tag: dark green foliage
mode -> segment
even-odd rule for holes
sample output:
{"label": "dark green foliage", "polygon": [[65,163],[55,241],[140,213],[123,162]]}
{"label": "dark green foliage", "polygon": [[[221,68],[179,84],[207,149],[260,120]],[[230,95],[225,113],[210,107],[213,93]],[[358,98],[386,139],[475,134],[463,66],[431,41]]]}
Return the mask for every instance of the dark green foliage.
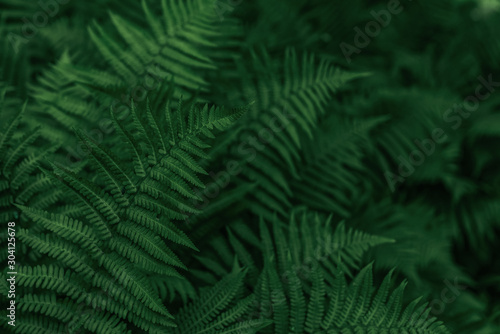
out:
{"label": "dark green foliage", "polygon": [[[143,330],[153,330],[158,325],[166,326],[173,325],[168,319],[171,315],[164,307],[148,281],[148,274],[179,276],[174,267],[185,268],[169,246],[161,238],[169,242],[196,249],[186,235],[173,225],[172,220],[183,219],[183,212],[196,213],[194,209],[184,203],[190,198],[197,198],[188,185],[202,186],[195,173],[205,172],[195,162],[194,157],[204,157],[202,136],[213,136],[213,132],[226,128],[241,115],[241,111],[229,112],[219,108],[205,106],[200,109],[194,106],[186,113],[179,107],[174,115],[168,103],[162,111],[152,111],[148,103],[143,113],[139,114],[134,106],[131,111],[132,123],[130,127],[117,119],[111,111],[116,127],[124,142],[121,150],[130,152],[120,159],[78,131],[77,134],[90,151],[91,165],[99,176],[95,182],[90,182],[64,168],[53,165],[53,171],[45,172],[54,184],[60,183],[68,197],[78,203],[80,213],[77,220],[65,215],[56,215],[18,205],[24,214],[48,232],[42,234],[23,229],[18,232],[19,240],[33,249],[56,260],[48,269],[47,279],[53,279],[52,270],[57,274],[59,264],[66,268],[72,280],[91,283],[80,288],[84,296],[88,295],[87,290],[103,290],[112,298],[122,303],[131,299],[128,317],[112,303],[106,306],[105,310],[132,323]],[[23,267],[19,284],[31,288],[39,285],[40,281],[28,278],[36,275],[37,268]],[[117,321],[108,324],[104,318],[95,320],[102,323],[105,328],[114,328]],[[21,298],[21,305],[40,302],[30,295],[28,302]],[[68,317],[56,314],[54,318],[67,323]],[[50,315],[51,309],[39,309],[40,313]],[[77,300],[82,299],[82,294],[67,296]],[[93,323],[84,322],[88,329],[92,329]],[[125,161],[129,161],[132,168],[127,168]],[[131,306],[140,302],[144,307]]]}
{"label": "dark green foliage", "polygon": [[[494,334],[500,332],[500,261],[498,256],[500,181],[499,167],[500,5],[496,0],[393,1],[249,0],[140,0],[38,1],[4,0],[0,5],[0,165],[1,275],[2,333],[54,333],[279,334],[302,333],[326,334],[425,333]],[[5,307],[15,300],[15,327]],[[9,277],[16,275],[15,299]]]}

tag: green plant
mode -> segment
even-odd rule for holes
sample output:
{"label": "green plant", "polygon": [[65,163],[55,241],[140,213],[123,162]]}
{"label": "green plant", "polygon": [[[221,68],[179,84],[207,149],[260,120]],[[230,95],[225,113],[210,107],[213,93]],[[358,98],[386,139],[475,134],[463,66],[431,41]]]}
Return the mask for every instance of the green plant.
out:
{"label": "green plant", "polygon": [[[0,5],[0,210],[2,246],[0,284],[2,306],[16,304],[0,316],[1,331],[21,333],[239,333],[468,333],[491,334],[500,332],[498,236],[499,190],[499,37],[500,7],[494,0],[399,1],[397,15],[389,15],[396,2],[351,1],[143,0],[38,1],[4,0]],[[341,46],[347,43],[354,49],[348,60]]]}

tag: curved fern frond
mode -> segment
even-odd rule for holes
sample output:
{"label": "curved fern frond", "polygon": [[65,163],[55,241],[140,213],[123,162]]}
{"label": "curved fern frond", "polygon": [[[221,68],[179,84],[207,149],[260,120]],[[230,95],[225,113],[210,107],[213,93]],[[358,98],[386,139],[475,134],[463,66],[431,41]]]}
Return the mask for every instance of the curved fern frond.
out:
{"label": "curved fern frond", "polygon": [[220,23],[213,6],[213,2],[206,0],[179,1],[175,0],[162,0],[161,5],[162,15],[156,15],[147,1],[141,1],[148,30],[142,29],[135,24],[114,13],[109,14],[115,30],[121,38],[120,43],[102,26],[96,23],[89,28],[90,36],[104,59],[111,66],[112,70],[103,72],[71,68],[69,77],[102,90],[116,89],[117,82],[121,88],[139,87],[147,89],[161,81],[174,79],[180,91],[188,95],[198,91],[207,91],[210,87],[201,73],[216,70],[217,53],[214,46],[234,45],[235,31],[239,29],[231,19]]}
{"label": "curved fern frond", "polygon": [[320,116],[326,112],[326,106],[336,92],[349,81],[365,75],[345,72],[327,60],[318,58],[308,53],[298,56],[296,50],[289,48],[282,66],[276,66],[271,58],[264,52],[263,57],[253,53],[253,65],[244,78],[245,101],[254,103],[246,117],[245,127],[232,132],[229,139],[221,142],[222,148],[214,148],[225,152],[225,148],[230,150],[231,154],[227,159],[235,159],[242,170],[235,178],[247,183],[258,183],[255,194],[249,202],[252,211],[271,220],[273,210],[286,217],[291,205],[290,198],[292,194],[289,179],[298,178],[297,170],[301,162],[300,153],[304,138],[312,137]]}
{"label": "curved fern frond", "polygon": [[[185,246],[196,249],[189,239],[173,221],[185,218],[185,212],[193,212],[189,201],[196,197],[194,190],[184,186],[190,182],[203,187],[196,175],[203,171],[196,160],[205,155],[199,147],[204,137],[211,137],[228,127],[242,115],[243,109],[231,110],[215,107],[193,107],[186,111],[180,107],[174,112],[169,108],[159,111],[151,109],[149,104],[144,108],[132,108],[133,121],[129,124],[115,118],[115,124],[121,131],[123,142],[118,148],[130,147],[129,154],[119,159],[112,153],[80,131],[75,131],[90,153],[89,167],[98,170],[98,178],[90,180],[75,173],[60,165],[52,164],[53,171],[46,171],[46,175],[67,194],[68,199],[75,199],[80,211],[73,218],[65,214],[50,214],[41,210],[18,205],[19,209],[36,224],[37,228],[32,230],[23,230],[19,237],[34,250],[53,258],[53,263],[69,269],[85,287],[104,291],[111,298],[117,301],[129,301],[127,306],[119,306],[108,302],[106,309],[110,314],[85,323],[85,317],[79,320],[92,331],[100,331],[109,326],[118,324],[114,319],[126,319],[131,322],[127,329],[139,328],[155,332],[174,325],[171,315],[163,304],[150,277],[159,274],[178,279],[182,277],[173,267],[186,269],[171,247]],[[126,167],[126,161],[136,161],[136,165],[143,168],[131,170]],[[164,140],[159,146],[156,138],[151,137],[151,129]],[[30,287],[34,282],[20,279],[20,286]],[[66,295],[73,299],[88,296],[80,291],[80,296]],[[167,122],[166,126],[159,127],[158,119]],[[61,313],[54,311],[53,315],[57,318]],[[34,298],[46,298],[33,293]],[[50,272],[48,279],[52,279],[54,273]],[[49,285],[45,289],[52,290],[53,285]]]}

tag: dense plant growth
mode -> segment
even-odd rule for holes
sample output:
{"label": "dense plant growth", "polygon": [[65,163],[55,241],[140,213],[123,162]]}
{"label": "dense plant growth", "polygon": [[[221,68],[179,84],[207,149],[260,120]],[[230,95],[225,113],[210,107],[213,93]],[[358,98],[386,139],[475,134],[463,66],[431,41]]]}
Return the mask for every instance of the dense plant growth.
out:
{"label": "dense plant growth", "polygon": [[500,193],[500,2],[493,0],[393,0],[378,2],[367,0],[333,1],[307,0],[141,0],[37,1],[1,0],[0,9],[0,182],[2,333],[267,333],[271,334],[306,333],[500,333],[500,268],[499,249]]}

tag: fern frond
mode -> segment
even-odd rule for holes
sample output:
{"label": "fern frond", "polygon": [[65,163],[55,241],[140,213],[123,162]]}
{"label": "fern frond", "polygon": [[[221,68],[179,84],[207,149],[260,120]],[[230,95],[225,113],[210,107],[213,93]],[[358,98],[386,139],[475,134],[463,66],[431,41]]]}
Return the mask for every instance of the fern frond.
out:
{"label": "fern frond", "polygon": [[94,23],[89,29],[90,36],[104,59],[111,67],[112,71],[87,71],[73,67],[68,69],[68,77],[103,90],[113,89],[117,86],[124,88],[140,86],[148,89],[152,81],[157,82],[174,78],[180,92],[188,95],[198,91],[208,91],[209,84],[201,73],[215,70],[218,57],[215,48],[219,42],[221,46],[234,44],[234,30],[240,29],[231,21],[220,22],[213,8],[213,2],[206,0],[191,0],[187,2],[174,0],[161,0],[161,15],[157,15],[146,0],[141,2],[148,30],[141,29],[135,24],[114,13],[110,13],[110,19],[121,40],[117,41],[112,34],[100,24]]}
{"label": "fern frond", "polygon": [[245,102],[255,101],[246,117],[245,131],[233,130],[232,137],[223,144],[235,146],[230,149],[232,159],[237,160],[243,171],[235,177],[245,183],[257,183],[258,187],[249,203],[252,211],[271,220],[273,210],[285,216],[291,206],[290,198],[292,194],[289,179],[298,178],[297,169],[300,163],[300,151],[305,137],[312,137],[320,116],[326,112],[326,106],[336,92],[349,81],[364,75],[345,72],[324,59],[320,59],[308,53],[298,56],[294,49],[287,49],[283,66],[276,67],[266,53],[262,56],[253,55],[253,65],[244,79]]}
{"label": "fern frond", "polygon": [[[80,211],[75,218],[62,214],[49,214],[44,211],[18,205],[19,209],[37,225],[37,229],[21,231],[20,238],[34,250],[53,258],[56,263],[68,268],[82,281],[96,289],[101,289],[118,301],[131,301],[125,308],[110,303],[107,309],[110,313],[103,318],[87,324],[90,330],[97,330],[108,323],[112,317],[129,320],[134,328],[155,331],[163,327],[173,326],[172,317],[164,305],[152,283],[150,276],[160,274],[177,278],[183,278],[173,267],[186,268],[170,247],[180,245],[196,249],[188,237],[172,222],[183,218],[186,212],[195,212],[187,202],[195,197],[193,189],[186,189],[184,185],[192,182],[203,187],[196,175],[202,171],[196,160],[201,154],[190,146],[192,142],[197,143],[207,136],[211,137],[228,127],[241,116],[244,110],[227,110],[216,107],[191,108],[188,115],[179,107],[174,118],[171,110],[153,111],[148,103],[145,109],[132,107],[133,124],[127,124],[115,118],[115,124],[121,131],[124,146],[132,147],[131,154],[120,159],[80,131],[76,133],[91,152],[90,166],[100,172],[97,179],[89,180],[60,165],[51,164],[53,171],[45,171],[46,176],[63,189],[70,199],[75,199]],[[163,137],[174,140],[164,140],[162,145],[153,145],[154,138],[150,137],[149,129],[153,129]],[[126,167],[126,161],[134,161],[143,168],[131,170]],[[167,119],[171,122],[163,128],[158,127],[158,119]],[[20,286],[30,287],[31,281],[21,280]],[[179,187],[168,187],[175,182]]]}

